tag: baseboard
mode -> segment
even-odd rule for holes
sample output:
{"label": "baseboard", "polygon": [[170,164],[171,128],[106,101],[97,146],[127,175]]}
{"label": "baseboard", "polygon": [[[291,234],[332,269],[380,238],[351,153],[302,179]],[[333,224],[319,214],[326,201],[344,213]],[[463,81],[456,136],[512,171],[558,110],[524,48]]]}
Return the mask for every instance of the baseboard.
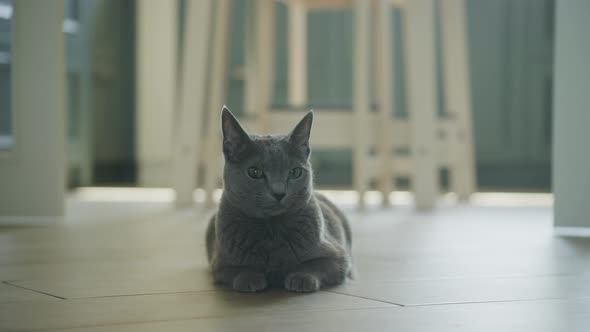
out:
{"label": "baseboard", "polygon": [[0,226],[49,226],[56,225],[64,221],[64,216],[0,216]]}
{"label": "baseboard", "polygon": [[558,226],[554,227],[554,233],[559,236],[574,237],[590,237],[590,227],[563,227]]}
{"label": "baseboard", "polygon": [[503,163],[481,162],[477,164],[477,182],[480,189],[496,191],[519,191],[523,190],[530,191],[551,191],[551,171],[550,162],[527,163],[523,162],[509,162]]}
{"label": "baseboard", "polygon": [[109,161],[95,162],[93,166],[93,176],[92,183],[95,185],[110,185],[117,184],[121,185],[134,184],[137,182],[137,171],[135,162],[130,160],[120,160],[118,161]]}

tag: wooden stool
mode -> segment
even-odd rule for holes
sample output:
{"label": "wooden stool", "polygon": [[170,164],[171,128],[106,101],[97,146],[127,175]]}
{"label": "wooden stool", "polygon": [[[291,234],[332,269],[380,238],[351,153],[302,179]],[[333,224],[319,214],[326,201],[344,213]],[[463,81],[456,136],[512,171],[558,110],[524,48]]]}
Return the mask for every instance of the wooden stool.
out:
{"label": "wooden stool", "polygon": [[[401,175],[409,175],[418,209],[432,209],[439,193],[438,170],[445,165],[451,172],[451,186],[462,200],[474,191],[474,167],[464,10],[463,0],[444,0],[441,5],[442,38],[446,111],[451,117],[438,118],[436,114],[436,81],[434,39],[434,0],[412,0],[402,4],[388,0],[284,0],[289,9],[289,104],[299,109],[307,105],[306,50],[306,13],[311,10],[339,8],[343,6],[352,6],[354,13],[354,75],[353,112],[339,111],[325,113],[316,117],[312,142],[313,148],[353,148],[353,187],[359,194],[359,207],[365,206],[364,194],[368,189],[370,180],[375,178],[386,205],[393,188],[393,177]],[[246,33],[246,80],[244,125],[255,132],[286,132],[302,112],[270,112],[273,89],[275,0],[256,0],[249,9]],[[215,7],[214,26],[209,66],[211,71],[209,101],[204,109],[209,112],[208,131],[199,151],[207,151],[199,158],[205,169],[204,181],[208,202],[212,202],[211,195],[221,176],[222,163],[221,148],[218,111],[223,102],[229,40],[228,29],[231,9],[229,0],[220,0]],[[405,120],[393,118],[392,18],[390,14],[391,4],[402,7],[405,12],[404,26],[408,96],[409,118]],[[374,79],[378,112],[371,112],[370,79]],[[392,153],[401,148],[410,149],[409,155],[401,156]],[[372,76],[370,56],[374,56],[375,71]],[[374,145],[376,153],[370,157],[370,150]]]}

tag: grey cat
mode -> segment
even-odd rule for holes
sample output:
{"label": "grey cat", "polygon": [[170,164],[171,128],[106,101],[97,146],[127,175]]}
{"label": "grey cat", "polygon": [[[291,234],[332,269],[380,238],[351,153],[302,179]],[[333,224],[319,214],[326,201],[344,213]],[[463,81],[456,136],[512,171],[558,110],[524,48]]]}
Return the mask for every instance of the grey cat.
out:
{"label": "grey cat", "polygon": [[248,292],[260,291],[270,287],[282,287],[293,292],[312,292],[326,286],[341,284],[352,274],[351,233],[347,219],[339,209],[324,196],[313,191],[309,141],[314,112],[309,111],[288,135],[248,135],[225,106],[222,112],[223,151],[225,159],[224,176],[224,189],[219,208],[209,223],[206,236],[208,258],[211,265],[215,282],[228,285],[237,291]]}

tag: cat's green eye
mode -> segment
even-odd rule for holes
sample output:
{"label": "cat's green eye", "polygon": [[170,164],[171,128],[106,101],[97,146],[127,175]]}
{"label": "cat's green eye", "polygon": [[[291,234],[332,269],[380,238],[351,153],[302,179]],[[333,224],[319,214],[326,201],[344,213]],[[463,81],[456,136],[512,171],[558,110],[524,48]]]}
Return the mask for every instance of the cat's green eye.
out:
{"label": "cat's green eye", "polygon": [[250,167],[248,170],[248,174],[251,178],[256,179],[260,179],[264,177],[264,172],[260,169],[256,167]]}
{"label": "cat's green eye", "polygon": [[301,167],[298,167],[291,169],[289,173],[289,178],[293,179],[297,179],[297,178],[301,177],[302,173],[303,173],[303,169]]}

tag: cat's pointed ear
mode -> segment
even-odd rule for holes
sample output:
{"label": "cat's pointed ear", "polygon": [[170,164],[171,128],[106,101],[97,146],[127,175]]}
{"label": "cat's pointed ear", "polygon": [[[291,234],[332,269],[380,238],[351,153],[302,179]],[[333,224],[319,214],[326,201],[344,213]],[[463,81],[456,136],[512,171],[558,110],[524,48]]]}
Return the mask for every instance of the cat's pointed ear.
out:
{"label": "cat's pointed ear", "polygon": [[222,111],[221,124],[222,122],[223,144],[223,150],[224,154],[228,160],[237,160],[241,151],[242,151],[252,142],[248,135],[228,108],[224,104]]}
{"label": "cat's pointed ear", "polygon": [[301,149],[307,156],[310,152],[309,143],[310,134],[313,121],[313,112],[314,111],[310,110],[288,135],[289,141],[297,147]]}

